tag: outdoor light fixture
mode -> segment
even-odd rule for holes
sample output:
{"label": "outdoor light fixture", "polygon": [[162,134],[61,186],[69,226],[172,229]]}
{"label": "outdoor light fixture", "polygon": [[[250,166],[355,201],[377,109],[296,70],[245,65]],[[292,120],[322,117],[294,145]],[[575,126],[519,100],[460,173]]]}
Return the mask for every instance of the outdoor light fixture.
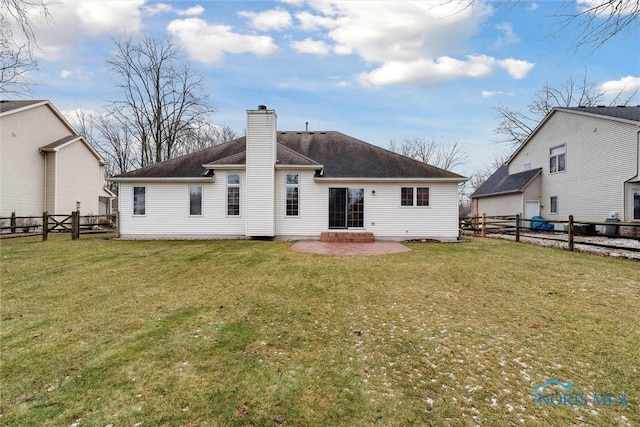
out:
{"label": "outdoor light fixture", "polygon": [[81,203],[80,201],[76,201],[76,211],[79,211],[80,209]]}
{"label": "outdoor light fixture", "polygon": [[375,195],[376,194],[375,190],[372,190],[372,195]]}

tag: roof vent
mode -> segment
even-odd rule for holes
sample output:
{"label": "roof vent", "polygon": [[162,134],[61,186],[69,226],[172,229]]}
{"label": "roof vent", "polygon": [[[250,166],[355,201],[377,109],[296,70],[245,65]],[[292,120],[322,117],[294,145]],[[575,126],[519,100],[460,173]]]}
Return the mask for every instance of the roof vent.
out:
{"label": "roof vent", "polygon": [[267,106],[265,105],[258,105],[258,110],[267,110]]}

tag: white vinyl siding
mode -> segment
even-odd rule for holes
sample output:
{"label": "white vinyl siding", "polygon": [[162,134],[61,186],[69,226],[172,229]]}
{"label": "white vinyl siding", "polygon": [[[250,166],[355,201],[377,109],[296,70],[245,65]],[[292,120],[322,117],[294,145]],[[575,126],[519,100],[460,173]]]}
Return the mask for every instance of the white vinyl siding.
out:
{"label": "white vinyl siding", "polygon": [[[202,216],[188,216],[189,206],[188,187],[201,184],[177,183],[149,183],[141,184],[119,183],[119,194],[120,236],[126,238],[159,238],[163,237],[184,238],[211,238],[240,237],[245,235],[245,223],[242,217],[244,213],[244,186],[243,173],[240,173],[241,215],[237,217],[230,217],[226,215],[226,183],[224,179],[209,183],[202,183]],[[133,186],[146,186],[146,216],[133,216]]]}
{"label": "white vinyl siding", "polygon": [[[374,233],[376,239],[402,240],[412,238],[427,237],[449,239],[455,239],[458,235],[458,200],[457,183],[391,183],[375,183],[351,181],[336,183],[313,181],[314,171],[300,171],[300,218],[285,217],[285,203],[278,203],[276,214],[276,235],[286,237],[307,237],[318,238],[323,231],[328,231],[328,200],[329,188],[364,188],[364,226],[362,230]],[[430,187],[430,209],[409,209],[401,207],[399,201],[400,187]],[[285,186],[277,186],[276,198],[283,201],[285,195]],[[276,180],[282,182],[287,171],[277,170]]]}
{"label": "white vinyl siding", "polygon": [[99,210],[99,196],[103,195],[104,177],[99,161],[80,140],[59,148],[57,152],[41,153],[40,148],[74,134],[46,104],[24,110],[6,113],[0,117],[0,178],[0,215],[7,216],[14,210],[18,216],[41,216],[45,210],[52,214],[68,214],[75,210],[77,201],[81,201],[81,215],[97,214]]}
{"label": "white vinyl siding", "polygon": [[522,213],[524,208],[524,199],[522,193],[514,193],[511,194],[491,196],[478,198],[478,215],[481,216],[484,214],[491,216],[514,215],[518,213]]}
{"label": "white vinyl siding", "polygon": [[[564,218],[571,214],[577,219],[592,221],[604,221],[610,212],[618,212],[622,218],[625,210],[625,182],[633,178],[637,172],[637,126],[604,118],[561,111],[557,111],[510,162],[510,173],[517,173],[516,166],[530,161],[533,168],[542,168],[542,176],[540,200],[545,201],[542,216],[549,215],[549,198],[556,195],[559,201],[558,216]],[[566,144],[566,170],[561,173],[549,173],[549,161],[550,149]],[[585,197],[590,201],[585,204]],[[630,215],[629,208],[626,215]]]}
{"label": "white vinyl siding", "polygon": [[25,216],[29,215],[40,216],[46,208],[44,204],[45,193],[45,176],[44,155],[39,151],[40,147],[60,139],[70,134],[69,128],[65,127],[47,106],[43,105],[28,110],[7,115],[0,117],[0,162],[0,202],[1,216],[10,216],[14,210],[18,216]]}
{"label": "white vinyl siding", "polygon": [[56,207],[56,213],[66,213],[75,210],[76,202],[81,202],[80,209],[81,215],[97,215],[99,211],[99,199],[104,182],[103,171],[96,158],[80,140],[63,147],[56,154],[57,162],[57,175],[56,184],[57,188]]}
{"label": "white vinyl siding", "polygon": [[276,137],[276,116],[274,110],[247,111],[246,160],[246,183],[247,193],[246,200],[247,204],[246,231],[248,236],[275,236],[275,185]]}

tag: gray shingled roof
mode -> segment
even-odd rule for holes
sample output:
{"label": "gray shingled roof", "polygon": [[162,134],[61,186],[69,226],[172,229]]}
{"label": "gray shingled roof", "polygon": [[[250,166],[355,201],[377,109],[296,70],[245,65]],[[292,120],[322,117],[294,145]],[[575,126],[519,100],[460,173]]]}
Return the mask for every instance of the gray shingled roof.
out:
{"label": "gray shingled roof", "polygon": [[[277,155],[279,165],[316,165],[324,170],[323,178],[444,178],[465,179],[460,175],[408,158],[335,131],[319,132],[309,132],[283,131],[277,133],[278,150]],[[174,178],[201,177],[207,171],[201,165],[214,163],[223,164],[246,164],[246,150],[245,136],[229,142],[161,163],[156,164],[116,176],[115,178]]]}
{"label": "gray shingled roof", "polygon": [[0,100],[0,113],[2,113],[21,108],[34,104],[45,102],[45,100],[23,100],[19,101],[5,100]]}
{"label": "gray shingled roof", "polygon": [[324,165],[324,178],[462,178],[460,175],[432,166],[387,150],[335,131],[325,132],[278,132],[278,142],[303,155]]}
{"label": "gray shingled roof", "polygon": [[640,122],[640,106],[619,106],[615,107],[597,106],[595,107],[579,107],[557,108],[557,110],[563,110],[583,112],[595,114]]}
{"label": "gray shingled roof", "polygon": [[74,135],[69,135],[51,143],[41,147],[40,148],[45,150],[48,149],[53,149],[65,144],[71,141],[82,138],[80,137],[82,136]]}
{"label": "gray shingled roof", "polygon": [[509,175],[509,169],[507,164],[504,164],[481,185],[471,196],[472,198],[488,196],[498,194],[510,193],[523,191],[529,182],[539,174],[541,173],[542,169],[540,168],[530,170]]}

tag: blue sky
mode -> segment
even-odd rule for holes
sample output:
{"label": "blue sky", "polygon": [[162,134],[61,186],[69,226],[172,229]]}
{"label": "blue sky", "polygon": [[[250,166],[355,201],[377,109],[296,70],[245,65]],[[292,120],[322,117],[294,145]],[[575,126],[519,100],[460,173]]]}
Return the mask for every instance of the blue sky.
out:
{"label": "blue sky", "polygon": [[310,130],[336,130],[386,148],[390,139],[417,138],[447,142],[461,141],[470,156],[468,163],[455,170],[467,175],[487,164],[495,153],[510,151],[493,132],[499,120],[493,108],[499,104],[516,109],[524,108],[545,82],[557,88],[571,76],[581,79],[585,73],[605,89],[626,87],[630,90],[640,88],[640,32],[637,26],[598,50],[573,48],[577,35],[572,29],[554,36],[560,25],[558,10],[573,11],[597,0],[580,0],[572,5],[557,1],[499,3],[476,0],[475,7],[460,10],[459,5],[429,1],[204,1],[90,1],[60,0],[49,4],[50,22],[39,25],[41,70],[30,75],[34,98],[50,99],[63,113],[78,109],[101,110],[108,100],[118,97],[104,63],[114,49],[110,37],[137,32],[174,40],[204,79],[216,112],[214,123],[228,125],[242,134],[245,126],[245,110],[264,104],[277,111],[279,130],[304,130],[307,120]]}

